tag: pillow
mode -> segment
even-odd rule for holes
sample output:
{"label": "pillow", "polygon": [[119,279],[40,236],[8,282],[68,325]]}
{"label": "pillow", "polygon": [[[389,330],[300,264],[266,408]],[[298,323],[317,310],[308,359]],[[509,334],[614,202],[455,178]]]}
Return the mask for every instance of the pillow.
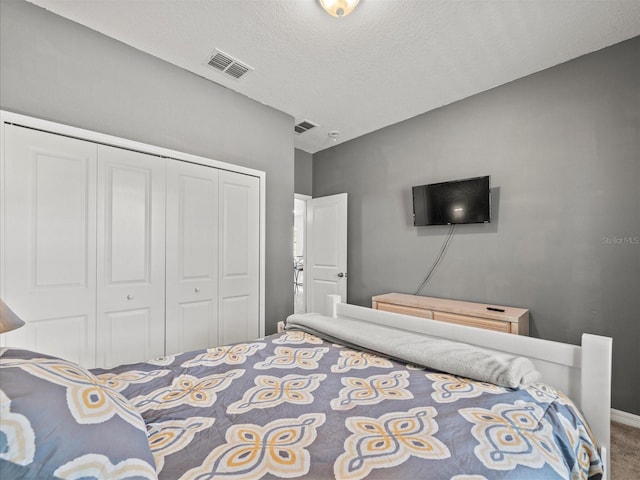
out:
{"label": "pillow", "polygon": [[14,478],[10,472],[20,472],[20,478],[91,478],[156,479],[155,463],[148,443],[145,424],[136,409],[121,394],[100,382],[92,373],[74,363],[51,356],[18,349],[7,349],[0,358],[0,460],[0,478]]}

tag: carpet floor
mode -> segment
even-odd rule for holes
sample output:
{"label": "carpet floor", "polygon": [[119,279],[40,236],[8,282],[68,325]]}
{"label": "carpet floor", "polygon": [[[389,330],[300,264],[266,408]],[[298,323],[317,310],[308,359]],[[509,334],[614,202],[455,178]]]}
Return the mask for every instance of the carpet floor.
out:
{"label": "carpet floor", "polygon": [[611,480],[635,480],[640,479],[640,429],[615,422],[611,422]]}

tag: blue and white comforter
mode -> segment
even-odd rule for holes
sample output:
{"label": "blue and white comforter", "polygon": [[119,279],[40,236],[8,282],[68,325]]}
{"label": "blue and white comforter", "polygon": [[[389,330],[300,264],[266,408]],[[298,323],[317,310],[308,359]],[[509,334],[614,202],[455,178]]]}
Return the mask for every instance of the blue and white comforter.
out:
{"label": "blue and white comforter", "polygon": [[584,419],[568,398],[550,386],[535,383],[524,389],[511,389],[422,368],[328,342],[303,331],[292,330],[260,340],[157,359],[150,362],[94,371],[100,380],[128,398],[144,419],[159,478],[174,479],[256,479],[260,478],[359,479],[445,479],[449,480],[602,478],[602,464]]}

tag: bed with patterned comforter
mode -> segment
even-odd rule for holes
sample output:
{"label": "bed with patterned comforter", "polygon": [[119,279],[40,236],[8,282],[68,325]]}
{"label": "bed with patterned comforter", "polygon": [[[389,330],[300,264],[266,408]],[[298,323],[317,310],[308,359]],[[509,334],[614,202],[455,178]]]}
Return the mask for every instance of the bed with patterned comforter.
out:
{"label": "bed with patterned comforter", "polygon": [[[602,465],[587,425],[570,400],[550,386],[535,383],[521,389],[502,387],[410,365],[331,342],[297,329],[255,341],[187,353],[107,370],[94,369],[92,379],[86,380],[72,366],[60,366],[55,359],[14,359],[11,354],[3,355],[4,382],[11,381],[6,372],[20,371],[64,387],[68,406],[100,404],[108,397],[117,400],[108,411],[101,406],[101,415],[111,423],[117,418],[146,431],[152,456],[133,461],[133,436],[122,434],[109,440],[112,447],[126,450],[117,454],[74,453],[55,467],[56,478],[79,478],[93,471],[96,478],[154,478],[153,466],[160,479],[256,479],[260,478],[369,479],[547,479],[602,478]],[[7,421],[30,423],[31,431],[40,428],[16,392],[3,397],[3,431],[12,446]],[[44,462],[39,456],[37,434],[30,464]],[[83,438],[65,438],[63,442],[85,444]],[[144,424],[124,417],[140,414]],[[72,412],[78,423],[78,412]]]}

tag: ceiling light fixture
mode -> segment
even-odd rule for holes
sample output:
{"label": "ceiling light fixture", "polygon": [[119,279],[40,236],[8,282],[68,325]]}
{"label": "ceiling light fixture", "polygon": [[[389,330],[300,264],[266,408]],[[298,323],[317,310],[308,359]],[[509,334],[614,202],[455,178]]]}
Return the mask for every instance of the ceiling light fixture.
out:
{"label": "ceiling light fixture", "polygon": [[320,3],[324,10],[331,15],[340,18],[346,16],[352,12],[355,8],[359,2],[359,0],[319,0]]}

